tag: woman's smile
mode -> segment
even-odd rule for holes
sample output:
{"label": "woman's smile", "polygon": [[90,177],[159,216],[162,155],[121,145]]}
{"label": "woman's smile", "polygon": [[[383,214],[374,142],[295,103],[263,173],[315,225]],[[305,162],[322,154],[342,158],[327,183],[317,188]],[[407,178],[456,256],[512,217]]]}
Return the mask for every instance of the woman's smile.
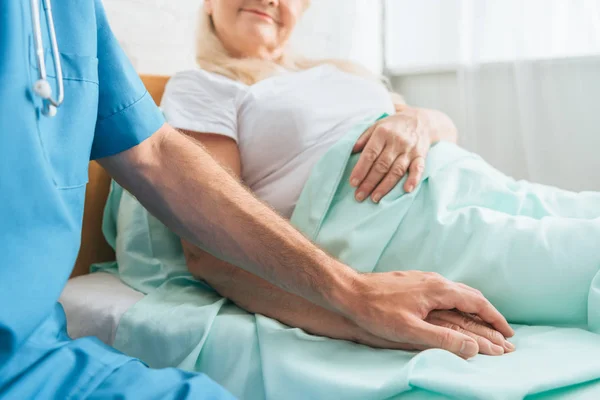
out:
{"label": "woman's smile", "polygon": [[241,9],[241,11],[246,13],[257,17],[263,20],[273,23],[277,23],[277,21],[272,16],[267,13],[254,9]]}

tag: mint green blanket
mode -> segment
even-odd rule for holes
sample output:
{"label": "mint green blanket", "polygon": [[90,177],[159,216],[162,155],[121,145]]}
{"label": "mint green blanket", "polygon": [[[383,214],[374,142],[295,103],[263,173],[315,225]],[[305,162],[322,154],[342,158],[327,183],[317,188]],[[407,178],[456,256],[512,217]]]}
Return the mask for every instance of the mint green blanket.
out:
{"label": "mint green blanket", "polygon": [[210,287],[192,279],[186,269],[178,238],[147,213],[133,197],[114,184],[105,213],[105,236],[115,248],[119,262],[96,267],[119,274],[124,282],[148,295],[124,315],[117,330],[115,347],[156,367],[174,366],[204,372],[242,399],[439,399],[600,398],[600,337],[593,332],[600,332],[600,284],[596,276],[600,266],[600,193],[575,193],[513,180],[496,171],[477,156],[446,142],[431,148],[423,182],[412,194],[405,194],[400,183],[379,205],[355,202],[347,179],[358,157],[350,155],[353,144],[363,130],[373,122],[372,118],[351,131],[326,154],[314,169],[292,217],[293,224],[330,253],[362,272],[416,269],[433,271],[480,289],[515,326],[517,352],[500,357],[478,356],[468,362],[440,349],[418,353],[373,349],[352,343],[312,336],[259,315],[249,314],[216,294]]}

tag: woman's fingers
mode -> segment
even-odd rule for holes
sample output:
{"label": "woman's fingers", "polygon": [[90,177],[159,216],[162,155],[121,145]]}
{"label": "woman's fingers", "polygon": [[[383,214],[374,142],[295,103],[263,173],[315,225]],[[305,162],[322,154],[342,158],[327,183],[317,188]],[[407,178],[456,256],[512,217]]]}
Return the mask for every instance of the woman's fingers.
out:
{"label": "woman's fingers", "polygon": [[440,348],[451,352],[465,359],[471,358],[478,354],[480,350],[477,341],[468,335],[458,331],[441,326],[435,325],[423,320],[417,320],[413,322],[414,329],[413,331],[415,336],[414,340],[418,341],[421,344],[433,348]]}
{"label": "woman's fingers", "polygon": [[[372,164],[372,166],[363,182],[359,185],[355,196],[357,201],[362,201],[372,194],[374,189],[377,187],[382,180],[390,171],[398,157],[397,153],[392,146],[387,145],[383,150],[379,155],[379,156]],[[397,171],[397,174],[401,172],[404,176],[404,171]],[[363,155],[367,151],[369,144],[363,153]],[[407,164],[404,168],[408,168]]]}
{"label": "woman's fingers", "polygon": [[413,159],[410,165],[408,178],[406,182],[404,187],[405,191],[409,193],[413,191],[420,182],[421,181],[425,166],[425,158],[420,156]]}
{"label": "woman's fingers", "polygon": [[373,133],[377,126],[377,124],[375,124],[368,128],[359,138],[355,144],[353,148],[353,154],[362,151]]}
{"label": "woman's fingers", "polygon": [[432,317],[425,320],[434,325],[453,330],[468,336],[475,340],[478,343],[479,353],[487,355],[494,356],[503,355],[505,351],[504,347],[498,345],[492,342],[484,337],[477,334],[471,331],[466,330],[458,324],[442,319]]}
{"label": "woman's fingers", "polygon": [[[411,164],[415,162],[414,166],[410,171],[409,178],[405,186],[407,192],[412,191],[419,184],[424,166],[424,158],[430,144],[429,135],[423,135],[417,128],[419,124],[412,116],[397,114],[380,121],[365,131],[356,142],[353,148],[353,153],[363,151],[350,176],[350,184],[357,188],[356,199],[362,201],[372,195],[373,202],[377,202],[395,186],[409,171]],[[424,157],[422,161],[418,161],[420,157]]]}
{"label": "woman's fingers", "polygon": [[[425,319],[435,310],[457,310],[478,315],[486,323],[492,324],[493,328],[505,336],[509,336],[512,330],[506,321],[490,303],[477,290],[457,285],[434,272],[414,271],[393,271],[395,272],[359,274],[356,285],[358,297],[351,296],[339,306],[340,312],[356,323],[359,327],[372,334],[390,341],[446,349],[465,358],[471,357],[479,352],[477,341],[465,334],[428,323]],[[361,306],[356,305],[359,297]]]}
{"label": "woman's fingers", "polygon": [[444,280],[443,284],[447,287],[440,294],[438,306],[432,309],[456,309],[462,312],[476,315],[506,337],[512,337],[515,333],[506,320],[502,315],[480,292],[465,285],[459,284]]}
{"label": "woman's fingers", "polygon": [[505,353],[515,351],[515,346],[508,342],[502,334],[489,326],[482,321],[475,317],[454,311],[435,311],[430,313],[430,317],[437,320],[445,321],[462,329],[466,332],[469,332],[485,339],[491,343],[502,348]]}
{"label": "woman's fingers", "polygon": [[[385,140],[382,140],[371,135],[359,158],[359,159],[352,172],[350,179],[351,186],[358,188],[364,181],[374,164],[378,159],[386,146]],[[363,199],[369,195],[366,194]]]}
{"label": "woman's fingers", "polygon": [[[482,293],[478,290],[476,289],[461,283],[454,283],[458,286],[465,289],[470,291],[475,294],[475,295],[480,297],[484,297]],[[492,328],[492,326],[480,318],[478,315],[474,314],[469,314],[468,316],[472,318],[476,321],[481,324],[485,324],[489,327]],[[509,329],[503,332],[503,335],[507,338],[513,337],[514,335],[514,331],[509,324]]]}
{"label": "woman's fingers", "polygon": [[396,159],[385,176],[373,191],[372,200],[377,204],[381,199],[381,198],[387,194],[395,187],[405,174],[408,169],[410,163],[409,154],[404,154]]}

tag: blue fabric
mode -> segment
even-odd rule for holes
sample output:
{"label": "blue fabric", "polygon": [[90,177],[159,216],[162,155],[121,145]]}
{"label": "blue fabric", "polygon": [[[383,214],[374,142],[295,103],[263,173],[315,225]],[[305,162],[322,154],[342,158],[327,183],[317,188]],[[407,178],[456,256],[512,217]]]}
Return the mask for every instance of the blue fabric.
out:
{"label": "blue fabric", "polygon": [[[2,0],[0,4],[0,172],[0,343],[0,397],[19,399],[60,399],[85,397],[104,380],[112,376],[103,386],[106,390],[119,374],[111,372],[125,363],[131,365],[131,359],[91,338],[72,341],[66,335],[64,313],[57,300],[73,267],[79,248],[88,162],[93,158],[109,156],[135,146],[160,128],[164,120],[110,31],[101,1],[61,0],[53,2],[53,12],[64,75],[65,99],[55,118],[41,116],[42,102],[31,90],[38,76],[32,37],[30,0]],[[43,6],[41,16],[49,83],[57,94],[56,80]],[[199,392],[198,384],[206,385],[207,395],[217,398],[218,389],[212,390],[208,380],[182,375],[180,380],[194,380],[194,394]],[[162,386],[161,376],[165,377],[164,385],[174,385],[178,379],[174,374],[161,375],[153,372],[146,375],[156,377],[153,389]]]}
{"label": "blue fabric", "polygon": [[350,153],[356,140],[374,118],[357,127],[330,149],[312,172],[294,212],[292,222],[327,251],[363,273],[406,268],[436,271],[482,290],[509,319],[515,329],[516,352],[500,357],[477,356],[469,362],[440,349],[418,353],[373,349],[356,344],[313,336],[265,317],[243,311],[188,274],[177,237],[147,213],[133,197],[115,185],[109,197],[105,219],[105,236],[116,249],[119,263],[101,266],[118,274],[126,283],[149,294],[124,315],[117,330],[115,347],[156,367],[177,367],[204,372],[238,396],[248,399],[282,398],[291,399],[396,399],[458,398],[463,399],[503,399],[541,398],[600,399],[599,281],[600,259],[600,193],[571,193],[554,188],[515,181],[499,173],[477,156],[447,142],[433,146],[427,160],[424,180],[415,192],[406,194],[400,183],[379,205],[356,202],[347,179],[358,158]]}
{"label": "blue fabric", "polygon": [[176,400],[189,399],[234,400],[233,396],[227,392],[205,375],[187,372],[177,369],[171,368],[160,370],[150,369],[137,360],[131,360],[117,369],[86,399],[90,400],[123,399],[164,400]]}

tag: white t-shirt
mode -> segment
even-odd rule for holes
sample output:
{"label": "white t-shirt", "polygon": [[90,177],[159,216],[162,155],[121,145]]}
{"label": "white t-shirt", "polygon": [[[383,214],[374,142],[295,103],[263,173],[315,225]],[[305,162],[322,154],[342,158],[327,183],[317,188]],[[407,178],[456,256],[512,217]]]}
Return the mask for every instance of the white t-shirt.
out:
{"label": "white t-shirt", "polygon": [[329,148],[358,122],[367,117],[386,112],[393,113],[394,107],[390,96],[384,86],[364,78],[343,72],[332,65],[324,65],[300,72],[288,72],[272,77],[249,86],[222,76],[198,69],[178,73],[168,82],[161,106],[168,122],[176,128],[205,133],[219,134],[235,139],[240,151],[243,181],[261,199],[268,203],[283,216],[289,218],[314,165]]}

